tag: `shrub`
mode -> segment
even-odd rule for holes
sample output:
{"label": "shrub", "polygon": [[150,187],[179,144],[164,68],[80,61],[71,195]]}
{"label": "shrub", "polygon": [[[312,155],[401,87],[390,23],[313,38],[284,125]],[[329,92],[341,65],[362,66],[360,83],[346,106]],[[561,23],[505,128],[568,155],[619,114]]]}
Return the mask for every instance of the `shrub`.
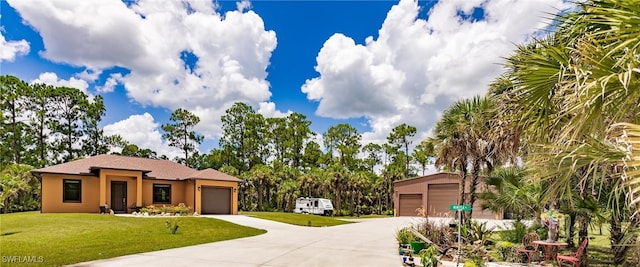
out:
{"label": "shrub", "polygon": [[481,223],[475,220],[471,220],[469,224],[464,227],[463,231],[463,237],[467,239],[471,244],[479,243],[485,246],[489,241],[489,239],[493,233],[493,228],[487,228],[487,222]]}
{"label": "shrub", "polygon": [[178,213],[182,216],[186,215],[190,213],[192,209],[191,207],[187,206],[183,203],[180,203],[179,205],[174,208],[174,212],[177,213]]}
{"label": "shrub", "polygon": [[165,225],[166,227],[169,231],[169,233],[174,234],[176,234],[179,227],[179,221],[175,219],[173,223],[169,222],[169,220],[166,220]]}
{"label": "shrub", "polygon": [[165,214],[174,215],[177,213],[181,215],[182,216],[187,215],[191,212],[192,208],[188,206],[187,207],[184,203],[180,203],[178,206],[164,205],[160,207],[157,207],[153,205],[150,205],[146,207],[140,209],[141,214],[142,213],[147,213],[150,215],[154,215]]}
{"label": "shrub", "polygon": [[468,251],[465,254],[469,256],[468,258],[475,264],[474,266],[482,267],[485,266],[485,262],[486,262],[490,260],[490,256],[488,252],[485,247],[481,243],[477,242],[478,243],[468,246],[467,245],[464,249]]}
{"label": "shrub", "polygon": [[425,218],[425,222],[415,225],[416,230],[422,234],[437,245],[441,247],[450,247],[454,243],[455,243],[453,231],[448,225],[443,225],[432,222]]}
{"label": "shrub", "polygon": [[508,262],[515,261],[516,256],[517,248],[514,243],[513,243],[506,241],[501,241],[496,244],[497,255],[498,255],[499,260]]}
{"label": "shrub", "polygon": [[501,240],[508,241],[512,243],[518,243],[522,242],[522,239],[526,233],[530,231],[529,229],[523,222],[519,221],[514,221],[516,222],[511,223],[511,228],[513,229],[509,230],[500,231],[499,234],[501,238]]}
{"label": "shrub", "polygon": [[399,244],[407,244],[413,240],[414,239],[413,235],[409,229],[409,228],[406,227],[398,230],[397,229],[396,236],[396,240],[397,240]]}
{"label": "shrub", "polygon": [[428,248],[421,250],[419,254],[421,258],[421,263],[423,267],[437,267],[439,262],[438,257],[438,253],[439,253],[436,247],[434,246],[429,246]]}

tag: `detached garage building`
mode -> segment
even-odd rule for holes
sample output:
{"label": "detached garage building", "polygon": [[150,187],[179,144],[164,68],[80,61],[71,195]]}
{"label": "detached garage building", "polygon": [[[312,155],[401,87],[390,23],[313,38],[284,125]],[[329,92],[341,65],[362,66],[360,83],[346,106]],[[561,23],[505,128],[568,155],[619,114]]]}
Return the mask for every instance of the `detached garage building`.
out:
{"label": "detached garage building", "polygon": [[171,205],[176,206],[182,203],[193,208],[194,212],[201,214],[237,214],[237,190],[240,179],[212,169],[198,170],[167,160],[130,157],[115,155],[99,155],[31,171],[41,178],[41,213],[52,213],[77,212],[84,213],[102,212],[109,209],[117,213],[127,213],[141,207]]}
{"label": "detached garage building", "polygon": [[[449,211],[450,205],[458,203],[460,176],[456,173],[443,173],[445,172],[398,181],[394,182],[394,214],[397,216],[418,216],[417,209],[421,208],[425,210],[428,216],[433,217],[455,217],[455,211]],[[500,219],[503,217],[488,210],[483,211],[481,207],[482,201],[477,199],[472,209],[473,209],[473,218],[496,219]],[[482,185],[478,187],[482,191]],[[470,177],[467,181],[469,184]],[[466,191],[468,193],[468,185]]]}

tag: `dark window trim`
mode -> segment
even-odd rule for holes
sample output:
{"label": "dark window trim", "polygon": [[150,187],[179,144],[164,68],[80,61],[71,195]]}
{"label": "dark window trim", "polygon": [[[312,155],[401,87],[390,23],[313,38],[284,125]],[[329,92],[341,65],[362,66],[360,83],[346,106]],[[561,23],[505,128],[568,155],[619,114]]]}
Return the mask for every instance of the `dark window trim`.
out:
{"label": "dark window trim", "polygon": [[[171,184],[155,184],[155,182],[152,186],[152,198],[153,204],[171,204],[172,186]],[[169,193],[168,200],[167,202],[160,201],[156,201],[156,196],[155,191],[156,187],[164,187],[169,189]]]}
{"label": "dark window trim", "polygon": [[[80,179],[63,179],[63,203],[81,203],[82,201],[82,180]],[[66,189],[65,187],[67,182],[78,182],[79,186],[78,193],[78,200],[67,200],[66,193]]]}

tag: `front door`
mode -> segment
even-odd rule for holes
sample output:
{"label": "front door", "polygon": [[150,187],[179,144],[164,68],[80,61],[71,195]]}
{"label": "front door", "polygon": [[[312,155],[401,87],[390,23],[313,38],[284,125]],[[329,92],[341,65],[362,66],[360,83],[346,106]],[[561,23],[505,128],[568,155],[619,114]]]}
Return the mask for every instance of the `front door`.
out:
{"label": "front door", "polygon": [[111,209],[116,213],[126,213],[127,211],[127,183],[122,181],[111,181]]}

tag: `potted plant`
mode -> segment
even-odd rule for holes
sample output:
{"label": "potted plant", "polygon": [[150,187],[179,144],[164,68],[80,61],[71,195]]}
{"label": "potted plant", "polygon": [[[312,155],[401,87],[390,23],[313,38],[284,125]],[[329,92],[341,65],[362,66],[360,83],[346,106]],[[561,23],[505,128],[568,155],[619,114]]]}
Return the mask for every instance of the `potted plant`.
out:
{"label": "potted plant", "polygon": [[439,262],[438,257],[438,251],[436,247],[434,246],[429,246],[428,248],[421,250],[419,254],[421,258],[421,263],[423,267],[437,267]]}
{"label": "potted plant", "polygon": [[396,233],[396,238],[400,247],[406,247],[406,245],[408,245],[413,238],[413,234],[410,231],[410,230],[405,227],[406,228],[399,229]]}

